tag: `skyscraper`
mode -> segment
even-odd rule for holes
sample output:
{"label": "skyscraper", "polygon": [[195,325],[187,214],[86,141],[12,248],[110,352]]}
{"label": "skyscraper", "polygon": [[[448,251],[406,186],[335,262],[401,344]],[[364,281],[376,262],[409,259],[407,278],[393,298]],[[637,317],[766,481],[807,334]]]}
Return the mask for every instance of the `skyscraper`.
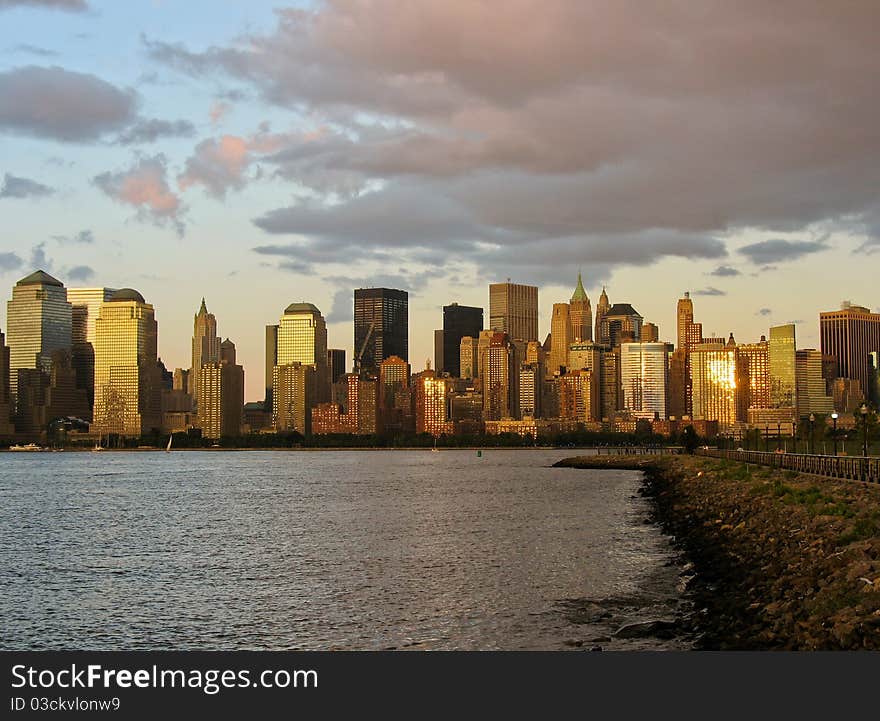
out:
{"label": "skyscraper", "polygon": [[198,313],[194,315],[192,343],[192,353],[191,362],[192,394],[195,407],[198,408],[200,388],[199,377],[202,365],[210,363],[218,364],[220,360],[220,339],[217,334],[217,325],[215,315],[208,312],[204,297],[201,302]]}
{"label": "skyscraper", "polygon": [[790,408],[793,414],[797,406],[796,365],[796,341],[794,324],[770,327],[769,354],[770,394],[770,406],[775,409]]}
{"label": "skyscraper", "polygon": [[337,383],[346,372],[346,353],[344,349],[328,349],[328,363],[330,379],[331,384]]}
{"label": "skyscraper", "polygon": [[516,405],[514,396],[512,392],[513,376],[517,371],[516,352],[506,333],[495,332],[485,350],[482,365],[484,369],[483,388],[484,420],[501,420],[505,418],[511,418]]}
{"label": "skyscraper", "polygon": [[822,372],[822,353],[815,349],[797,349],[796,354],[796,384],[797,414],[800,419],[813,414],[829,414],[834,410],[833,397],[827,393],[826,382]]}
{"label": "skyscraper", "polygon": [[581,273],[579,271],[577,283],[569,304],[569,312],[571,327],[571,338],[569,342],[578,342],[589,341],[593,340],[592,315],[591,304],[582,283]]}
{"label": "skyscraper", "polygon": [[12,433],[14,429],[10,421],[12,412],[9,383],[10,379],[9,362],[9,350],[5,342],[4,334],[0,330],[0,436],[8,435]]}
{"label": "skyscraper", "polygon": [[552,310],[551,323],[551,347],[547,371],[550,376],[569,367],[569,348],[573,341],[571,310],[569,303],[555,303]]}
{"label": "skyscraper", "polygon": [[616,303],[603,314],[601,325],[603,343],[614,347],[624,342],[639,342],[641,338],[641,327],[643,320],[642,316],[628,303]]}
{"label": "skyscraper", "polygon": [[278,344],[278,325],[267,325],[265,328],[265,349],[264,362],[265,396],[264,407],[267,413],[271,413],[273,409],[273,386],[274,368],[278,362],[277,354]]}
{"label": "skyscraper", "polygon": [[277,432],[297,432],[303,435],[311,435],[311,410],[314,405],[315,369],[313,365],[294,361],[274,366],[273,372],[273,426]]}
{"label": "skyscraper", "polygon": [[90,420],[94,403],[94,350],[96,322],[101,304],[109,299],[115,289],[100,287],[96,288],[67,288],[67,298],[72,307],[72,347],[71,362],[76,375],[77,387],[86,392],[89,409],[87,416]]}
{"label": "skyscraper", "polygon": [[641,342],[659,342],[659,329],[657,325],[653,323],[643,323],[641,330]]}
{"label": "skyscraper", "polygon": [[205,438],[218,439],[225,436],[238,436],[241,432],[244,397],[244,368],[236,363],[236,351],[234,343],[227,339],[220,343],[219,361],[203,363],[197,378],[200,402],[197,408],[196,423]]}
{"label": "skyscraper", "polygon": [[276,365],[281,366],[293,363],[299,363],[312,366],[315,372],[314,377],[313,402],[320,403],[328,401],[330,396],[329,370],[327,366],[327,330],[324,318],[319,309],[311,303],[293,303],[286,308],[279,324],[277,335]]}
{"label": "skyscraper", "polygon": [[368,288],[354,290],[354,372],[365,372],[376,374],[381,361],[394,355],[408,361],[408,293],[402,290],[383,288]]}
{"label": "skyscraper", "polygon": [[508,282],[504,283],[489,284],[490,328],[495,331],[506,333],[511,340],[518,339],[526,341],[538,340],[538,287],[516,284]]}
{"label": "skyscraper", "polygon": [[689,351],[692,344],[691,339],[690,329],[694,321],[693,302],[690,298],[689,292],[685,292],[684,297],[679,299],[677,305],[677,348],[681,350]]}
{"label": "skyscraper", "polygon": [[444,333],[443,329],[436,329],[434,332],[434,367],[437,373],[444,373]]}
{"label": "skyscraper", "polygon": [[608,296],[606,290],[603,285],[603,289],[597,304],[595,324],[595,333],[594,338],[597,343],[608,345],[608,340],[602,336],[602,326],[604,318],[610,307]]}
{"label": "skyscraper", "polygon": [[381,361],[379,372],[378,395],[378,410],[381,430],[389,433],[407,431],[411,418],[411,411],[409,407],[410,396],[408,392],[410,380],[410,364],[398,357],[394,356]]}
{"label": "skyscraper", "polygon": [[743,367],[736,344],[732,336],[726,345],[723,341],[711,342],[694,345],[691,349],[691,369],[693,385],[693,419],[698,420],[718,421],[720,429],[729,429],[738,422],[745,420],[745,402],[748,396],[743,391]]}
{"label": "skyscraper", "polygon": [[747,387],[748,391],[747,407],[751,409],[767,409],[771,407],[769,355],[769,344],[764,335],[757,343],[739,344],[740,355],[743,360],[748,381]]}
{"label": "skyscraper", "polygon": [[63,283],[39,269],[17,282],[13,289],[12,298],[7,304],[7,340],[10,357],[10,393],[14,404],[17,390],[18,369],[41,369],[47,372],[51,369],[51,352],[57,349],[70,349],[72,341],[72,311]]}
{"label": "skyscraper", "polygon": [[634,417],[650,419],[657,417],[664,420],[667,416],[666,406],[667,384],[667,351],[666,344],[657,342],[641,342],[639,343],[623,343],[620,347],[620,368],[623,399],[623,409],[629,411]]}
{"label": "skyscraper", "polygon": [[161,383],[157,353],[157,324],[153,309],[136,290],[125,288],[114,292],[108,300],[101,304],[96,324],[95,345],[95,388],[94,429],[101,433],[116,433],[127,436],[139,436],[161,427]]}
{"label": "skyscraper", "polygon": [[868,308],[844,302],[840,310],[820,313],[820,325],[821,351],[823,355],[837,357],[839,377],[858,380],[862,391],[866,397],[878,403],[876,383],[874,378],[877,368],[872,367],[871,354],[880,352],[880,314],[870,312]]}
{"label": "skyscraper", "polygon": [[427,369],[415,376],[414,382],[416,395],[415,428],[417,433],[427,433],[436,437],[445,434],[451,434],[453,430],[453,424],[449,417],[448,406],[448,400],[451,393],[451,379],[437,376],[433,370]]}
{"label": "skyscraper", "polygon": [[455,377],[461,377],[460,352],[462,338],[466,337],[477,338],[483,327],[483,309],[478,307],[463,306],[455,303],[443,307],[443,365],[436,368]]}
{"label": "skyscraper", "polygon": [[460,357],[459,370],[459,377],[470,380],[478,376],[478,371],[479,365],[478,354],[479,342],[477,337],[464,336],[461,340],[459,353]]}

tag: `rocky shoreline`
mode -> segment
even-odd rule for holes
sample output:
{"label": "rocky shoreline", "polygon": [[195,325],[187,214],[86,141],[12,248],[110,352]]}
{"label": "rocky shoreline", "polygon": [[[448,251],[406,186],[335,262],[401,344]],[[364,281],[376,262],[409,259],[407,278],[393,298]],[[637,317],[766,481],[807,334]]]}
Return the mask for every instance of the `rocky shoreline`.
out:
{"label": "rocky shoreline", "polygon": [[564,459],[554,465],[574,468],[642,470],[645,474],[643,492],[653,501],[654,517],[692,564],[694,576],[685,590],[694,610],[681,621],[681,633],[694,634],[697,648],[708,650],[880,650],[880,486],[841,481],[722,460],[690,456],[589,456]]}

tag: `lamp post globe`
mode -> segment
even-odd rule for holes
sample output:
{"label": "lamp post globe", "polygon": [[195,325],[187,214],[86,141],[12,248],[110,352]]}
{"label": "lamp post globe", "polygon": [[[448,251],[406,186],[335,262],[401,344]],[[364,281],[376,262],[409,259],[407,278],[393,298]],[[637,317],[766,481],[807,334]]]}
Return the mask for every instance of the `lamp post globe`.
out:
{"label": "lamp post globe", "polygon": [[837,435],[837,422],[839,415],[835,410],[831,415],[833,423],[833,442],[834,452],[835,458],[838,454],[837,443],[838,442]]}

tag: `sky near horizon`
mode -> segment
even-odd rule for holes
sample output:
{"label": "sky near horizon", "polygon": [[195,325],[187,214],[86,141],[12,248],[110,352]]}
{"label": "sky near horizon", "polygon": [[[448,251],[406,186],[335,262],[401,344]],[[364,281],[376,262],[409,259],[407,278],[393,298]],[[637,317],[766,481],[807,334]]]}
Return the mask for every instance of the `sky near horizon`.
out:
{"label": "sky near horizon", "polygon": [[617,0],[534,0],[480,1],[336,0],[298,3],[190,0],[0,0],[0,283],[9,299],[13,282],[40,267],[70,286],[135,287],[156,307],[160,354],[168,367],[188,367],[193,315],[204,295],[222,336],[234,340],[246,369],[247,401],[263,396],[263,331],[293,301],[313,301],[328,319],[329,345],[352,351],[352,292],[355,287],[390,286],[410,291],[410,362],[417,371],[432,354],[433,329],[442,326],[441,306],[455,301],[488,309],[487,284],[507,279],[539,286],[542,341],[554,303],[568,300],[580,269],[594,307],[604,284],[612,302],[629,302],[669,340],[675,340],[675,301],[688,289],[705,332],[753,342],[772,325],[796,322],[799,347],[818,347],[818,314],[848,300],[878,310],[880,301],[880,42],[880,2],[815,3],[802,0],[681,3]]}

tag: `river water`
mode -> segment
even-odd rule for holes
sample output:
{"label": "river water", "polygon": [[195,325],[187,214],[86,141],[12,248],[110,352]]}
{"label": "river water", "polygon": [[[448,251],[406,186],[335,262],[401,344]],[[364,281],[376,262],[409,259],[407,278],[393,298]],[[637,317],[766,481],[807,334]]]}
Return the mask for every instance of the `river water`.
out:
{"label": "river water", "polygon": [[11,649],[472,649],[665,649],[689,647],[686,638],[619,638],[613,633],[627,623],[673,618],[686,604],[677,587],[680,571],[668,539],[648,520],[649,502],[638,495],[640,473],[625,471],[592,471],[549,467],[573,451],[487,449],[483,451],[367,451],[139,452],[0,454],[0,648]]}

